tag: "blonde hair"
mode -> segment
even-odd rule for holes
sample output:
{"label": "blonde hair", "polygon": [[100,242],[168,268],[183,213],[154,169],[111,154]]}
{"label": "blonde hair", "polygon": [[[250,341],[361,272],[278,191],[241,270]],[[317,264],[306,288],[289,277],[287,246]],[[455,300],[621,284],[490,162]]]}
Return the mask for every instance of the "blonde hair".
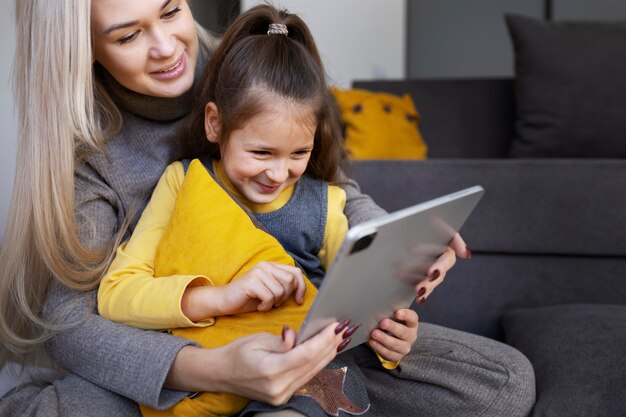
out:
{"label": "blonde hair", "polygon": [[[43,344],[58,330],[72,325],[51,323],[42,318],[43,305],[51,279],[56,279],[73,290],[86,291],[95,288],[112,254],[115,241],[105,250],[92,250],[81,245],[74,213],[74,169],[78,156],[85,151],[103,151],[106,138],[120,130],[122,123],[121,114],[92,73],[91,0],[16,0],[16,47],[13,68],[14,91],[18,117],[18,141],[17,164],[11,204],[0,260],[0,334],[3,348],[0,354],[0,368],[8,359],[24,361],[38,358]],[[215,45],[213,39],[198,26],[200,43],[207,47]]]}

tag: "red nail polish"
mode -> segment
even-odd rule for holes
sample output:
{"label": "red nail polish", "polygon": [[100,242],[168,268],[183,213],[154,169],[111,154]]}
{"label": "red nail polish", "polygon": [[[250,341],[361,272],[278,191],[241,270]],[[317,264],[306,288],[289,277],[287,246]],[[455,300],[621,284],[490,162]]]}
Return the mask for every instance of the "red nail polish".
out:
{"label": "red nail polish", "polygon": [[347,320],[347,319],[340,322],[335,329],[335,334],[339,334],[340,333],[347,327],[350,322],[350,320]]}
{"label": "red nail polish", "polygon": [[341,352],[342,351],[348,346],[351,341],[351,338],[349,338],[341,342],[337,349],[337,353]]}
{"label": "red nail polish", "polygon": [[286,339],[286,334],[289,328],[287,325],[283,325],[281,336],[283,341],[287,340]]}
{"label": "red nail polish", "polygon": [[425,298],[420,298],[417,303],[420,306],[424,304],[426,300]]}
{"label": "red nail polish", "polygon": [[466,246],[466,255],[467,259],[473,258],[472,257],[472,252],[468,246]]}
{"label": "red nail polish", "polygon": [[360,326],[360,324],[358,324],[348,328],[343,334],[342,336],[345,340],[346,339],[353,335]]}
{"label": "red nail polish", "polygon": [[440,274],[440,272],[437,268],[436,270],[434,270],[430,278],[429,277],[429,281],[434,281],[439,278]]}
{"label": "red nail polish", "polygon": [[417,295],[418,299],[419,298],[425,295],[426,291],[426,288],[422,287],[418,290]]}

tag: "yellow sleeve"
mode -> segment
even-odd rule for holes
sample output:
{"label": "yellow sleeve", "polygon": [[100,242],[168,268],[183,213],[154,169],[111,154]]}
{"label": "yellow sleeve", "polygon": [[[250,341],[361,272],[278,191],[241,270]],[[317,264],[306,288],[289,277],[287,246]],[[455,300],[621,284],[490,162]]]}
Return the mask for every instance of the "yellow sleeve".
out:
{"label": "yellow sleeve", "polygon": [[344,190],[338,186],[328,185],[328,204],[326,224],[322,246],[318,255],[324,269],[328,270],[340,248],[348,228],[348,220],[344,213],[344,209],[346,201],[346,194]]}
{"label": "yellow sleeve", "polygon": [[398,361],[389,361],[382,358],[378,353],[374,352],[378,358],[381,363],[381,364],[385,369],[390,370],[396,369],[400,362]]}
{"label": "yellow sleeve", "polygon": [[130,239],[118,248],[114,259],[98,290],[98,307],[100,315],[108,319],[143,329],[165,329],[181,327],[203,327],[213,324],[213,319],[195,323],[188,319],[181,310],[181,298],[187,286],[212,285],[211,281],[206,277],[194,275],[178,275],[154,278],[154,263],[156,250],[174,209],[177,195],[185,175],[182,162],[176,162],[168,166],[158,183],[149,202],[142,215]]}

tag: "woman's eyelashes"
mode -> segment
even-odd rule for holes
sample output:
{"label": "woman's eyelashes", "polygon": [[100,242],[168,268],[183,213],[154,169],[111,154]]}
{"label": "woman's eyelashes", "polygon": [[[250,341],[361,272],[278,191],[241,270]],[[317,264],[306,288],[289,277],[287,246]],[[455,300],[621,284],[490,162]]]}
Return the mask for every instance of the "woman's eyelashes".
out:
{"label": "woman's eyelashes", "polygon": [[[180,6],[175,6],[174,8],[165,13],[161,15],[161,18],[165,20],[170,20],[174,18],[181,10]],[[118,42],[121,45],[127,44],[135,40],[138,36],[140,31],[136,31],[132,33],[119,39]]]}
{"label": "woman's eyelashes", "polygon": [[162,15],[162,18],[168,20],[174,18],[181,10],[180,6],[175,6],[174,8],[167,12]]}
{"label": "woman's eyelashes", "polygon": [[133,41],[138,36],[139,32],[140,31],[136,31],[131,34],[119,39],[118,42],[121,45],[123,45]]}

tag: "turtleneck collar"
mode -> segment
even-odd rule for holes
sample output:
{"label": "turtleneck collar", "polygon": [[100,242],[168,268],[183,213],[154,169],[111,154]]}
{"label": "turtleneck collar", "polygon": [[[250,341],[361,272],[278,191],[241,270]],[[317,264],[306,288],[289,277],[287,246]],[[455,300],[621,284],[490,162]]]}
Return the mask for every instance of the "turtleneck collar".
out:
{"label": "turtleneck collar", "polygon": [[208,53],[200,46],[199,53],[194,72],[194,82],[191,88],[187,92],[180,96],[173,98],[156,97],[140,94],[125,87],[118,83],[111,74],[98,63],[94,63],[96,76],[99,77],[102,83],[113,100],[121,109],[140,117],[161,122],[169,122],[177,120],[189,114],[192,108],[194,93],[198,86],[202,71],[207,61]]}

